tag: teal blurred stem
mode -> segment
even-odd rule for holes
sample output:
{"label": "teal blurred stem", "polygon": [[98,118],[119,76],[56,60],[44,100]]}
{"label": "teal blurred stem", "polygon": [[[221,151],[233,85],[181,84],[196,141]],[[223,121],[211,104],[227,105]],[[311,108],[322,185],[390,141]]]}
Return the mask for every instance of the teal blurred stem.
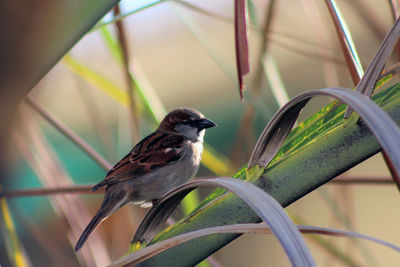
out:
{"label": "teal blurred stem", "polygon": [[[273,196],[281,205],[285,207],[354,166],[379,152],[381,148],[376,139],[365,125],[358,123],[343,123],[342,116],[344,109],[342,105],[333,122],[327,121],[323,123],[328,126],[325,131],[317,131],[321,134],[313,138],[312,142],[299,147],[296,151],[285,155],[278,160],[270,167],[262,172],[262,176],[251,181]],[[231,194],[225,194],[209,205],[204,206],[168,230],[157,235],[154,242],[187,232],[207,227],[220,225],[255,222],[261,221],[240,199]],[[221,234],[203,237],[193,240],[168,250],[138,265],[139,266],[193,266],[238,237],[238,234]],[[375,102],[380,106],[400,125],[400,83],[381,92],[374,97]]]}

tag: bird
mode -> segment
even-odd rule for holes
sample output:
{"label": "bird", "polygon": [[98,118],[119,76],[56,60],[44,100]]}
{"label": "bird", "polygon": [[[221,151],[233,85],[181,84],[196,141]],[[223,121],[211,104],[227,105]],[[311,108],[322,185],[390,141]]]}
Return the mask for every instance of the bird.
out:
{"label": "bird", "polygon": [[134,146],[128,154],[124,157],[112,168],[107,173],[104,179],[93,187],[92,192],[106,186],[105,195],[100,207],[81,235],[75,247],[76,252],[80,249],[98,225],[121,207],[130,202],[144,206],[150,206],[165,193],[186,182],[196,174],[199,167],[203,148],[203,140],[206,128],[216,127],[215,123],[208,119],[200,112],[192,108],[182,107],[169,112],[161,122],[157,129]]}

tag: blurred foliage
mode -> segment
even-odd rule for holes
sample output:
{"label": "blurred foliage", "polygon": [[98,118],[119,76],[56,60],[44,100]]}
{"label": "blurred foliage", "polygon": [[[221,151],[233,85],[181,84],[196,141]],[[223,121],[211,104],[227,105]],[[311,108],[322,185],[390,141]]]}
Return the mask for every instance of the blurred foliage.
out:
{"label": "blurred foliage", "polygon": [[[215,174],[231,174],[246,162],[253,144],[274,110],[278,107],[270,90],[273,86],[264,73],[257,83],[253,83],[254,73],[245,78],[249,82],[244,105],[239,104],[236,87],[231,78],[234,71],[233,34],[231,2],[217,1],[212,3],[196,1],[122,1],[123,13],[116,18],[102,17],[117,1],[70,1],[52,2],[47,0],[41,4],[8,2],[3,9],[1,19],[7,41],[0,43],[0,87],[4,104],[3,121],[10,119],[15,105],[31,88],[96,22],[101,21],[62,61],[36,88],[33,94],[59,116],[66,121],[100,153],[107,155],[96,134],[80,108],[80,98],[70,92],[77,87],[90,93],[88,100],[108,117],[105,125],[110,128],[111,144],[124,155],[132,146],[126,135],[126,111],[115,106],[115,101],[127,107],[127,96],[120,73],[120,51],[111,22],[121,18],[127,22],[128,40],[132,47],[131,57],[138,61],[158,94],[161,105],[147,97],[145,90],[140,91],[141,135],[148,134],[165,112],[164,105],[169,109],[178,105],[191,105],[203,111],[219,125],[216,131],[207,133],[208,151],[214,151],[226,156],[227,160],[220,156],[209,156],[206,151],[203,160]],[[351,87],[352,83],[333,32],[324,3],[316,1],[277,1],[268,36],[263,36],[269,1],[247,1],[250,21],[250,52],[251,72],[259,67],[261,55],[265,46],[258,49],[259,44],[268,44],[268,52],[276,62],[275,70],[282,78],[282,82],[291,97],[305,89],[326,87],[333,84]],[[48,197],[30,197],[9,200],[10,209],[16,219],[14,235],[25,247],[34,264],[48,264],[48,252],[19,220],[27,217],[33,223],[55,235],[61,233],[51,246],[60,248],[62,254],[69,258],[75,258],[66,237],[67,223],[54,212]],[[392,21],[380,1],[350,1],[349,3],[339,2],[351,30],[362,63],[367,63]],[[334,102],[298,126],[290,135],[269,169],[276,169],[281,161],[319,136],[339,126],[344,107]],[[82,152],[53,129],[43,125],[46,137],[67,171],[76,183],[95,183],[104,176],[104,171]],[[1,180],[5,190],[42,186],[30,166],[12,151],[13,172]],[[133,216],[120,213],[113,215],[122,219],[113,222],[114,228],[107,230],[111,253],[114,258],[126,252],[130,233],[127,229],[135,225],[138,213]],[[395,95],[378,95],[374,98],[382,105]],[[0,264],[5,262],[5,243],[0,241]],[[200,206],[222,194],[224,190],[215,190]],[[212,176],[212,172],[202,167],[197,176]],[[229,255],[228,259],[239,262],[235,257],[244,257],[242,252]],[[245,167],[234,176],[245,180]],[[83,196],[87,200],[100,200],[101,196]],[[309,13],[311,5],[317,6],[318,14]],[[368,221],[356,217],[357,225],[363,225]],[[246,111],[249,107],[256,110],[250,117]],[[70,73],[62,66],[67,66],[75,75],[64,77]],[[229,161],[236,157],[236,166],[231,166]],[[317,34],[316,27],[321,27],[324,34]],[[392,222],[395,215],[391,214],[387,222]],[[393,228],[389,236],[397,236]],[[321,100],[314,104],[320,109]],[[125,227],[119,227],[122,221],[126,222]],[[393,72],[394,82],[399,80]],[[373,187],[369,196],[376,193]],[[93,90],[93,85],[103,91]],[[319,218],[309,219],[319,223]],[[251,122],[244,125],[240,120]],[[240,136],[241,128],[246,134]],[[375,218],[377,226],[380,218]]]}

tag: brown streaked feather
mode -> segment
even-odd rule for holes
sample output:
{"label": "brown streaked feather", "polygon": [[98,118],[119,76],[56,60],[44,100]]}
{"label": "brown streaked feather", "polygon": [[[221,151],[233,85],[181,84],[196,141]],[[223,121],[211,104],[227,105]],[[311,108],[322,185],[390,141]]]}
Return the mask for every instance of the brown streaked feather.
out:
{"label": "brown streaked feather", "polygon": [[179,160],[182,156],[182,151],[183,145],[186,140],[185,136],[173,135],[169,135],[160,131],[156,131],[148,136],[140,142],[122,159],[108,172],[104,180],[93,187],[92,190],[95,191],[101,187],[132,179],[146,174],[159,168],[166,166]]}

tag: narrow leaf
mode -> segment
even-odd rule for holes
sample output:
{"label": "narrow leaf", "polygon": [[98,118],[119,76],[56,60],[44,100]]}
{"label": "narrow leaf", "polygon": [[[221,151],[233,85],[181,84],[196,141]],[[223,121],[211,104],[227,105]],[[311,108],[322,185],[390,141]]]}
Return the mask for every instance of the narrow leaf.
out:
{"label": "narrow leaf", "polygon": [[111,19],[107,21],[98,23],[92,28],[90,32],[103,28],[105,26],[112,24],[125,18],[129,16],[137,13],[144,10],[162,3],[167,1],[169,0],[160,0],[158,1],[154,1],[152,2],[137,8],[125,13],[115,16]]}
{"label": "narrow leaf", "polygon": [[364,73],[363,69],[361,64],[354,44],[352,40],[351,33],[343,17],[340,12],[335,0],[325,0],[327,5],[335,26],[343,53],[352,78],[355,85],[359,82]]}
{"label": "narrow leaf", "polygon": [[[381,44],[378,50],[360,82],[358,84],[356,88],[357,91],[368,96],[371,96],[377,82],[394,47],[395,46],[400,35],[400,16],[396,21],[391,29]],[[344,117],[347,118],[351,115],[352,110],[350,108],[346,110]]]}
{"label": "narrow leaf", "polygon": [[106,94],[119,103],[125,107],[129,106],[129,98],[126,92],[115,84],[104,77],[97,73],[68,54],[64,57],[62,62],[75,73],[79,76],[86,80],[100,89]]}
{"label": "narrow leaf", "polygon": [[227,77],[228,77],[234,84],[236,80],[234,68],[230,64],[226,63],[226,61],[212,44],[212,43],[208,35],[206,30],[202,28],[200,24],[186,11],[185,11],[177,4],[182,2],[178,2],[171,5],[170,6],[171,9],[184,26],[188,28],[188,29],[205,50]]}
{"label": "narrow leaf", "polygon": [[[125,80],[125,88],[129,97],[129,110],[128,114],[130,126],[130,131],[133,144],[140,141],[139,127],[138,108],[138,100],[135,93],[137,90],[136,85],[132,77],[130,70],[130,52],[128,43],[128,39],[126,35],[126,31],[125,26],[123,20],[117,20],[114,25],[115,26],[118,38],[118,42],[120,50],[120,54],[122,55],[122,67]],[[118,4],[114,8],[114,16],[119,15],[120,13],[120,8]]]}
{"label": "narrow leaf", "polygon": [[244,201],[268,224],[286,252],[293,266],[316,266],[303,239],[293,223],[287,215],[284,210],[277,201],[261,189],[250,183],[241,180],[230,178],[216,178],[214,179],[197,179],[173,189],[156,202],[152,209],[147,213],[131,242],[147,242],[151,241],[175,208],[188,193],[199,187],[221,187],[232,192]]}
{"label": "narrow leaf", "polygon": [[[183,234],[158,242],[147,247],[145,247],[134,253],[119,259],[110,266],[123,266],[129,264],[137,264],[145,260],[170,248],[199,237],[212,234],[234,233],[241,234],[247,233],[264,234],[271,234],[271,229],[264,224],[256,224],[251,223],[247,224],[240,224],[221,226],[211,227],[190,232]],[[355,232],[344,230],[322,227],[302,225],[297,225],[297,227],[302,234],[314,234],[332,236],[341,237],[358,238],[370,241],[385,246],[394,250],[400,252],[400,247],[380,239]]]}
{"label": "narrow leaf", "polygon": [[103,169],[108,170],[112,168],[112,165],[106,160],[96,151],[78,135],[72,130],[50,113],[41,106],[29,96],[25,98],[25,102],[38,112],[41,116],[65,136],[75,143],[78,147],[86,153],[100,165]]}
{"label": "narrow leaf", "polygon": [[256,8],[253,2],[253,0],[246,0],[247,2],[248,12],[250,20],[250,25],[257,25],[258,20],[257,15]]}
{"label": "narrow leaf", "polygon": [[235,0],[235,40],[236,56],[237,70],[239,85],[240,98],[243,100],[243,95],[244,85],[243,76],[249,72],[248,46],[247,40],[246,17],[246,0]]}
{"label": "narrow leaf", "polygon": [[333,236],[344,237],[359,238],[371,241],[381,245],[385,246],[394,250],[400,252],[400,247],[391,243],[385,241],[374,237],[355,232],[351,231],[344,230],[331,228],[312,226],[300,225],[298,225],[298,229],[303,233],[315,234],[319,234]]}
{"label": "narrow leaf", "polygon": [[[299,35],[294,34],[286,32],[284,33],[281,31],[273,31],[271,28],[271,34],[289,39],[289,41],[282,42],[277,40],[278,39],[267,36],[267,41],[290,51],[296,53],[300,55],[305,56],[319,60],[328,60],[335,64],[346,65],[340,58],[323,53],[316,53],[315,48],[315,44],[306,40]],[[189,9],[208,16],[218,20],[225,23],[234,24],[234,19],[221,15],[194,5],[187,2],[175,0],[174,2],[179,3],[180,5]],[[275,7],[274,3],[278,1],[272,0],[268,2],[269,9],[267,12],[267,18],[274,14]],[[250,23],[249,28],[262,37],[264,34],[264,30],[257,26]],[[307,49],[303,47],[299,47],[299,44],[310,46],[313,48]],[[293,45],[293,41],[295,41],[295,45]],[[270,21],[269,19],[266,20]]]}
{"label": "narrow leaf", "polygon": [[[369,128],[388,155],[398,173],[400,170],[400,146],[394,146],[400,139],[400,130],[396,123],[376,104],[368,97],[350,89],[338,88],[328,88],[319,90],[309,91],[301,94],[294,98],[286,105],[278,111],[264,130],[255,147],[248,164],[249,169],[256,165],[267,167],[270,162],[273,158],[289,133],[299,114],[302,109],[312,97],[319,95],[326,95],[336,98],[353,108],[358,113]],[[400,186],[399,180],[395,182]]]}
{"label": "narrow leaf", "polygon": [[271,91],[279,107],[281,107],[289,101],[289,97],[280,74],[278,67],[275,61],[271,55],[269,54],[264,54],[263,59],[262,57],[261,62],[266,78],[267,82],[268,82],[271,89]]}
{"label": "narrow leaf", "polygon": [[400,8],[398,0],[389,0],[390,6],[392,13],[393,19],[395,20],[399,17],[400,13]]}
{"label": "narrow leaf", "polygon": [[4,233],[8,236],[6,244],[6,248],[9,255],[11,261],[18,267],[22,267],[27,266],[27,262],[21,249],[21,248],[16,231],[14,223],[12,219],[8,204],[5,198],[0,198],[0,204],[1,214],[4,221]]}
{"label": "narrow leaf", "polygon": [[122,53],[121,48],[118,42],[117,42],[116,38],[114,38],[110,30],[109,31],[107,27],[103,27],[99,29],[99,32],[101,36],[106,44],[111,54],[116,61],[120,64],[121,64],[123,60],[122,57]]}
{"label": "narrow leaf", "polygon": [[92,184],[90,185],[75,185],[67,186],[47,187],[35,188],[15,190],[9,191],[4,191],[0,192],[0,198],[26,197],[29,196],[41,196],[57,194],[93,194],[104,193],[104,189],[99,189],[94,192],[90,189],[96,184]]}
{"label": "narrow leaf", "polygon": [[[294,143],[297,149],[292,150],[286,141],[279,153],[279,157],[274,162],[273,168],[264,169],[261,177],[252,181],[275,198],[282,206],[286,207],[317,188],[380,151],[379,143],[365,124],[351,123],[343,124],[343,113],[346,105],[339,105],[336,101],[323,108],[297,127],[295,140],[288,140]],[[202,204],[201,208],[175,225],[170,227],[158,234],[155,239],[158,241],[201,228],[247,222],[260,222],[259,217],[249,209],[245,203],[232,194],[228,193],[222,196],[218,194],[209,197],[207,202]],[[222,235],[212,235],[192,240],[184,245],[178,246],[153,257],[146,262],[159,266],[165,266],[167,261],[172,267],[182,263],[188,266],[193,266],[238,237],[238,234],[226,234]],[[384,89],[373,96],[374,100],[398,123],[400,123],[400,83],[390,88]],[[242,179],[246,172],[245,167],[238,174]],[[325,160],[316,165],[311,163],[322,158]],[[242,212],[236,213],[237,209]],[[294,137],[291,133],[290,138]]]}
{"label": "narrow leaf", "polygon": [[[73,185],[73,181],[67,172],[38,126],[35,120],[32,119],[31,114],[25,106],[21,106],[24,111],[21,118],[27,137],[23,138],[15,131],[12,136],[17,149],[30,166],[40,180],[45,186],[52,187],[64,186],[69,185]],[[69,229],[68,234],[65,236],[71,244],[74,244],[86,225],[86,222],[90,220],[90,214],[79,198],[79,196],[74,195],[70,196],[60,195],[55,195],[50,197],[50,202],[57,214],[65,218],[68,223]],[[97,232],[92,237],[92,241],[88,243],[88,246],[83,249],[81,253],[77,255],[80,262],[85,265],[89,265],[98,264],[110,261],[109,255],[101,238]]]}

